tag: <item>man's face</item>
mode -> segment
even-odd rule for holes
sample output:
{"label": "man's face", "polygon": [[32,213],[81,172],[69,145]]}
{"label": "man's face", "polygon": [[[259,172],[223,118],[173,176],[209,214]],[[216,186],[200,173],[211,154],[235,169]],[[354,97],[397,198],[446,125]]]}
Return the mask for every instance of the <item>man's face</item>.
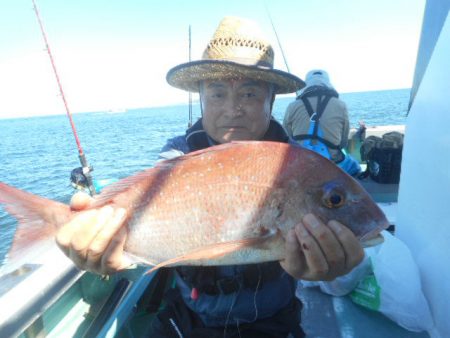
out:
{"label": "man's face", "polygon": [[203,126],[208,135],[216,141],[220,143],[224,143],[236,140],[257,140],[261,139],[268,129],[271,113],[272,91],[267,83],[248,79],[240,79],[238,80],[212,80],[204,81],[201,85],[200,93],[203,112]]}

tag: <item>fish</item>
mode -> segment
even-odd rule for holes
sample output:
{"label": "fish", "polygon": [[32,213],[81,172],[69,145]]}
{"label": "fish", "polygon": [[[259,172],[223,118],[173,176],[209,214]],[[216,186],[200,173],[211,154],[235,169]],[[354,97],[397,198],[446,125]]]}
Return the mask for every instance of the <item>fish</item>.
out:
{"label": "fish", "polygon": [[[310,150],[286,143],[263,141],[237,141],[211,147],[157,163],[154,167],[130,176],[108,186],[96,197],[88,209],[94,209],[109,205],[114,209],[124,207],[127,211],[127,218],[124,223],[128,233],[124,251],[137,262],[155,267],[185,265],[217,265],[246,264],[280,260],[284,258],[286,234],[309,213],[313,213],[323,221],[336,220],[348,227],[360,241],[362,245],[378,240],[380,232],[388,227],[389,223],[382,211],[359,183],[329,160]],[[82,211],[72,211],[68,205],[23,191],[0,182],[0,203],[4,204],[6,210],[19,221],[10,254],[18,254],[28,245],[53,239],[59,228]]]}

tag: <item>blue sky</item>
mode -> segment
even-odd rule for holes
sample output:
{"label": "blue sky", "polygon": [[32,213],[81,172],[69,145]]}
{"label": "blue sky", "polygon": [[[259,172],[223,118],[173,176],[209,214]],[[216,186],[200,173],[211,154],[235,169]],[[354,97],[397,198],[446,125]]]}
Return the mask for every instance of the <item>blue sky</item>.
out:
{"label": "blue sky", "polygon": [[[332,82],[339,92],[348,92],[403,88],[409,88],[412,82],[425,0],[383,0],[373,1],[357,0],[273,1],[239,0],[213,1],[129,0],[125,1],[85,0],[72,1],[36,0],[44,25],[71,112],[81,112],[166,105],[187,102],[187,94],[166,84],[165,76],[168,69],[188,60],[188,26],[192,25],[192,59],[198,59],[222,17],[232,15],[250,18],[259,22],[271,41],[275,50],[276,68],[286,70],[264,3],[266,3],[278,34],[291,72],[303,78],[306,72],[314,67],[329,70]],[[0,8],[0,118],[65,113],[35,15],[30,0],[1,0]]]}

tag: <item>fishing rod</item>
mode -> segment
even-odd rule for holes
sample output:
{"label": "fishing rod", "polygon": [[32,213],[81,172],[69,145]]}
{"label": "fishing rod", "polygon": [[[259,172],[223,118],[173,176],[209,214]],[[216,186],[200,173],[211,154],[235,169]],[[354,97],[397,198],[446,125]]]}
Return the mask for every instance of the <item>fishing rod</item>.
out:
{"label": "fishing rod", "polygon": [[40,28],[43,37],[47,52],[49,56],[54,74],[58,85],[59,91],[63,101],[65,108],[67,116],[69,120],[76,143],[78,149],[79,157],[80,162],[82,167],[82,172],[85,177],[87,181],[89,191],[91,195],[95,195],[95,190],[92,179],[91,172],[94,169],[89,165],[84,152],[81,145],[72,117],[63,89],[56,67],[50,47],[37,6],[35,0],[32,0],[34,12],[35,12]]}
{"label": "fishing rod", "polygon": [[[189,106],[189,118],[188,127],[189,129],[192,125],[192,119],[193,121],[192,112],[192,93],[189,91],[188,95],[189,99],[188,98]],[[189,62],[191,62],[191,25],[189,25]]]}
{"label": "fishing rod", "polygon": [[272,26],[274,32],[283,58],[286,68],[289,73],[291,73],[287,62],[287,58],[286,57],[280,40],[278,35],[269,10],[266,2],[264,2],[268,16]]}

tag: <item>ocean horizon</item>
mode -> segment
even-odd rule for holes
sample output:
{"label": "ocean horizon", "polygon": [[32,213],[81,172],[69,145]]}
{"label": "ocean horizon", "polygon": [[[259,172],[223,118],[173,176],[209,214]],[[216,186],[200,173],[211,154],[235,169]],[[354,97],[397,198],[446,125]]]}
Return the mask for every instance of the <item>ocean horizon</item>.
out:
{"label": "ocean horizon", "polygon": [[[99,110],[71,112],[72,115],[87,114],[109,113],[112,114],[133,112],[138,111],[142,112],[150,110],[170,108],[176,108],[189,110],[189,105],[186,103],[175,103],[173,104],[164,104],[151,106],[147,106],[127,108],[115,108]],[[403,93],[407,90],[409,95],[410,88],[402,88],[398,89],[387,89],[368,91],[361,91],[340,93],[340,97],[345,101],[350,101],[350,109],[355,97],[367,94],[371,96],[378,94],[383,95],[383,93],[395,92],[399,91]],[[54,114],[34,114],[30,115],[22,114],[16,117],[12,112],[6,116],[0,115],[0,120],[35,118],[57,116],[66,116],[66,111],[61,111],[60,113]],[[275,105],[279,104],[281,109],[288,105],[284,101],[292,102],[296,97],[288,93],[287,95],[278,96],[275,101]],[[192,100],[192,106],[198,108],[199,103],[198,99]],[[274,106],[274,110],[277,110]]]}

